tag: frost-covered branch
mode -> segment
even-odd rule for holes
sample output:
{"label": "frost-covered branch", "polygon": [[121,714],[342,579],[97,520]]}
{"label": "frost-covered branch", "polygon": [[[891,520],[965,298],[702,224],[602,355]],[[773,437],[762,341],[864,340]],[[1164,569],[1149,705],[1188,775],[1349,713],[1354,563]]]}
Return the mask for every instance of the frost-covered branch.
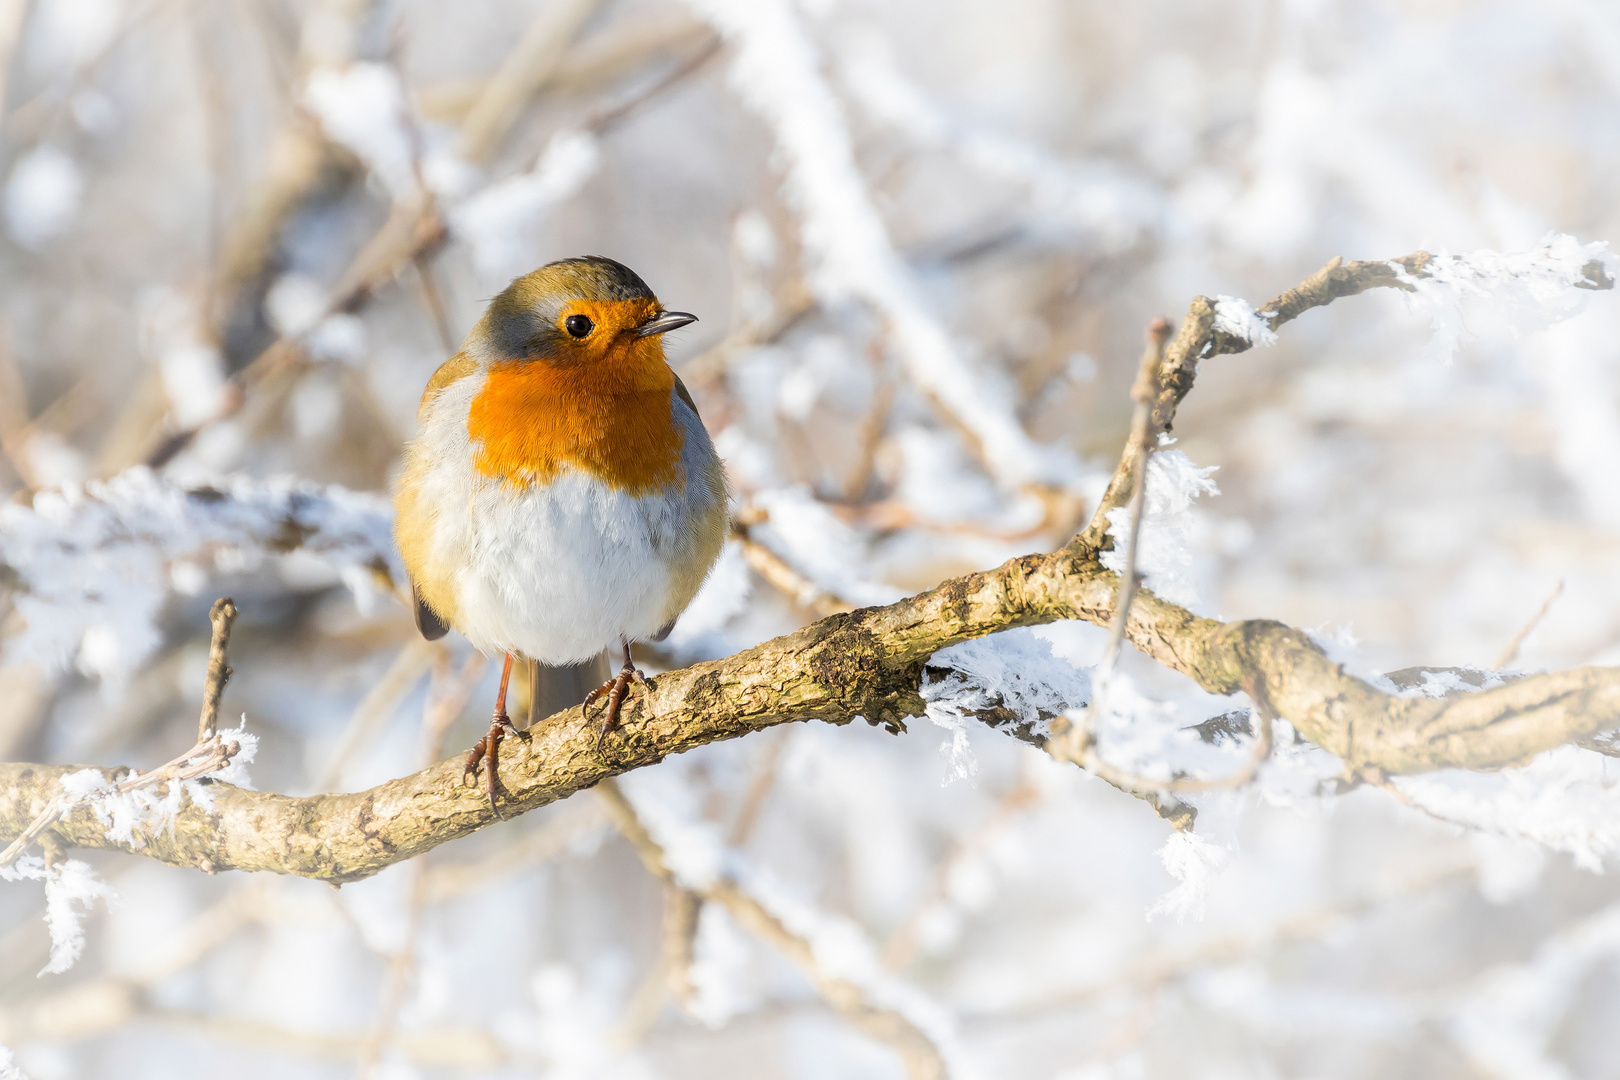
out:
{"label": "frost-covered branch", "polygon": [[391,534],[391,509],[382,497],[297,481],[236,478],[216,486],[185,486],[137,467],[107,482],[36,495],[31,506],[0,505],[0,579],[27,626],[21,635],[7,642],[8,660],[33,660],[49,672],[73,664],[116,685],[131,676],[160,643],[153,621],[170,590],[185,594],[201,592],[213,574],[249,571],[271,561],[304,581],[344,582],[363,601],[400,579]]}
{"label": "frost-covered branch", "polygon": [[[1028,555],[892,603],[842,613],[731,656],[663,674],[625,707],[624,728],[597,751],[594,731],[571,710],[542,721],[502,760],[499,778],[512,810],[533,809],[684,750],[793,721],[817,719],[843,725],[858,716],[897,732],[931,705],[920,691],[924,669],[942,649],[1001,631],[1071,618],[1109,626],[1122,582],[1083,535],[1054,553]],[[1350,674],[1306,633],[1269,620],[1216,622],[1144,590],[1131,605],[1124,632],[1131,645],[1215,694],[1230,695],[1254,686],[1303,737],[1340,758],[1349,777],[1371,769],[1397,777],[1448,768],[1482,770],[1524,763],[1545,750],[1620,727],[1620,670],[1591,667],[1540,675],[1446,697],[1402,696]],[[452,759],[362,792],[296,799],[213,784],[211,807],[187,806],[173,815],[173,827],[134,846],[82,807],[47,830],[58,845],[125,848],[178,865],[277,871],[341,882],[362,878],[490,823],[488,801],[462,784],[460,760]],[[5,556],[27,590],[57,580],[62,603],[85,572],[79,563],[105,544],[132,552],[142,543],[103,502],[64,504],[63,517],[22,518],[33,539],[19,546],[7,532]],[[307,499],[300,513],[317,515],[297,537],[306,546],[345,536],[330,549],[362,567],[387,529],[379,508]],[[1216,328],[1215,303],[1200,298],[1167,355],[1159,421],[1168,424],[1205,351],[1237,349]],[[0,764],[0,840],[11,840],[57,796],[72,766]],[[1274,321],[1396,278],[1390,263],[1334,264],[1268,305]],[[295,490],[274,496],[250,484],[239,499],[251,529],[206,518],[189,526],[204,547],[223,535],[267,545],[265,507],[299,503]],[[149,497],[167,499],[182,522],[190,521],[188,495],[143,484]],[[1421,269],[1429,258],[1418,254],[1401,263]],[[96,527],[80,530],[69,509]],[[161,531],[157,552],[175,541]],[[142,565],[163,566],[161,553]]]}
{"label": "frost-covered branch", "polygon": [[[1462,296],[1501,292],[1520,302],[1539,302],[1543,307],[1567,305],[1571,290],[1612,290],[1615,259],[1601,244],[1582,245],[1565,236],[1550,239],[1539,248],[1510,257],[1487,251],[1462,257],[1436,256],[1422,250],[1398,259],[1345,262],[1338,256],[1300,284],[1276,296],[1259,309],[1230,297],[1196,297],[1166,353],[1153,418],[1157,429],[1170,431],[1179,404],[1191,389],[1201,360],[1274,343],[1276,329],[1307,311],[1374,288],[1390,287],[1408,292],[1424,310],[1433,312],[1443,333],[1454,324],[1449,312]],[[1110,545],[1108,513],[1129,504],[1137,462],[1129,445],[1103,497],[1079,540],[1086,549],[1100,550]]]}
{"label": "frost-covered branch", "polygon": [[1011,489],[1030,483],[1066,483],[1073,465],[1065,451],[1033,441],[1018,422],[1010,388],[999,372],[974,364],[924,302],[921,288],[899,256],[856,163],[852,137],[839,102],[821,72],[822,60],[793,6],[780,0],[685,0],[690,8],[714,27],[733,48],[730,83],[749,108],[770,128],[785,170],[784,193],[800,219],[809,288],[824,304],[854,299],[870,307],[882,320],[900,367],[947,419],[967,433],[990,473]]}

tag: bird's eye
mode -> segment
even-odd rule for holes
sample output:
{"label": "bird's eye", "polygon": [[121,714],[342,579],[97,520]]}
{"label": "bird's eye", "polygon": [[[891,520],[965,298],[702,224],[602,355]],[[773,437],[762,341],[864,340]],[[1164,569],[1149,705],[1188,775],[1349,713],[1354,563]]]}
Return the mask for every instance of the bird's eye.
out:
{"label": "bird's eye", "polygon": [[592,320],[584,315],[575,314],[565,318],[564,327],[571,336],[577,339],[582,339],[589,335],[594,327]]}

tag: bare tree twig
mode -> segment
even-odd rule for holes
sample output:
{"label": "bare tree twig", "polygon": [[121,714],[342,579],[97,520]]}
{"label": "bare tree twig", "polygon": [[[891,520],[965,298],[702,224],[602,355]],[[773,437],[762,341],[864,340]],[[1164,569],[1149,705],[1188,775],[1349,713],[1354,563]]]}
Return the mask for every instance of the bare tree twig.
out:
{"label": "bare tree twig", "polygon": [[691,970],[694,959],[694,949],[703,900],[695,891],[678,886],[669,886],[664,941],[664,961],[666,967],[669,993],[683,1009],[690,1009],[695,998],[696,989],[691,979]]}
{"label": "bare tree twig", "polygon": [[924,919],[949,896],[952,876],[965,861],[980,852],[994,835],[1010,821],[1040,800],[1040,789],[1026,781],[1021,781],[1002,796],[985,820],[958,841],[936,867],[929,890],[905,919],[891,932],[880,953],[880,961],[889,971],[902,972],[915,958],[923,943],[921,935]]}
{"label": "bare tree twig", "polygon": [[562,0],[544,5],[498,69],[485,85],[461,124],[459,144],[461,155],[475,164],[487,161],[529,100],[554,73],[579,29],[597,6],[597,0]]}
{"label": "bare tree twig", "polygon": [[785,729],[770,736],[762,750],[753,775],[735,814],[728,836],[729,846],[738,849],[744,848],[753,835],[766,799],[778,779],[782,757],[791,733]]}
{"label": "bare tree twig", "polygon": [[864,987],[826,972],[817,958],[810,942],[792,931],[762,903],[729,878],[720,877],[704,889],[681,884],[665,860],[664,852],[639,820],[634,809],[615,782],[607,780],[597,788],[615,825],[636,851],[651,874],[673,885],[690,888],[704,899],[722,905],[740,925],[759,936],[798,966],[830,1005],[866,1033],[891,1045],[900,1055],[912,1080],[941,1080],[946,1075],[944,1061],[932,1040],[900,1012],[871,1002]]}
{"label": "bare tree twig", "polygon": [[204,744],[217,733],[219,708],[225,686],[233,673],[227,662],[227,649],[232,626],[238,613],[231,598],[219,598],[211,607],[209,615],[212,629],[204,691],[198,727],[198,745]]}
{"label": "bare tree twig", "polygon": [[1545,618],[1556,600],[1561,596],[1566,582],[1561,578],[1539,609],[1520,629],[1491,664],[1491,669],[1498,671],[1504,669],[1516,659],[1520,649],[1527,638],[1540,624]]}
{"label": "bare tree twig", "polygon": [[[560,92],[579,92],[597,87],[661,53],[677,52],[712,36],[712,29],[682,10],[637,12],[633,17],[620,19],[575,41],[539,89]],[[489,79],[452,79],[425,87],[415,94],[424,116],[437,121],[459,123],[489,86]]]}
{"label": "bare tree twig", "polygon": [[[1422,250],[1398,259],[1345,262],[1338,256],[1304,281],[1256,309],[1267,314],[1267,323],[1274,330],[1309,310],[1373,288],[1388,287],[1410,291],[1411,287],[1401,281],[1396,269],[1415,277],[1425,277],[1432,255]],[[1199,362],[1208,357],[1245,351],[1252,347],[1252,342],[1215,329],[1215,302],[1201,295],[1193,300],[1176,336],[1167,348],[1154,408],[1154,422],[1159,430],[1170,431],[1178,405],[1193,386]],[[1083,548],[1094,551],[1108,547],[1108,512],[1126,504],[1131,496],[1135,461],[1123,457],[1087,528],[1077,538]],[[1606,285],[1593,278],[1593,288],[1612,288],[1612,282]]]}
{"label": "bare tree twig", "polygon": [[853,610],[853,605],[823,589],[820,585],[796,569],[785,559],[752,535],[752,526],[765,519],[764,510],[753,506],[744,508],[732,521],[732,535],[741,545],[745,561],[761,578],[784,594],[797,606],[822,617]]}
{"label": "bare tree twig", "polygon": [[689,56],[678,62],[672,69],[643,89],[619,102],[600,109],[588,115],[582,125],[585,130],[600,134],[613,126],[647,102],[658,97],[698,72],[721,51],[722,42],[718,35],[712,35]]}
{"label": "bare tree twig", "polygon": [[1147,465],[1152,454],[1155,434],[1153,408],[1159,385],[1159,375],[1171,329],[1169,321],[1160,316],[1152,321],[1147,332],[1147,344],[1131,394],[1134,405],[1132,427],[1122,466],[1128,461],[1131,472],[1131,492],[1128,504],[1129,531],[1119,594],[1109,629],[1109,639],[1099,668],[1104,673],[1112,671],[1117,662],[1132,602],[1140,583],[1136,570],[1145,497]]}

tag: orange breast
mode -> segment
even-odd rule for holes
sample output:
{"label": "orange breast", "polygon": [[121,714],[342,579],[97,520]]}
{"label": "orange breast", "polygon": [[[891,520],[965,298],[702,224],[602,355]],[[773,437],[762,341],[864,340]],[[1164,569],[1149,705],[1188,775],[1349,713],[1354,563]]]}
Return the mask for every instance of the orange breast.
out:
{"label": "orange breast", "polygon": [[684,434],[674,421],[670,400],[674,379],[656,340],[632,340],[600,357],[585,363],[553,364],[543,360],[501,362],[493,365],[468,414],[469,433],[477,445],[474,466],[481,474],[520,486],[551,481],[566,466],[576,467],[636,496],[652,492],[678,479]]}

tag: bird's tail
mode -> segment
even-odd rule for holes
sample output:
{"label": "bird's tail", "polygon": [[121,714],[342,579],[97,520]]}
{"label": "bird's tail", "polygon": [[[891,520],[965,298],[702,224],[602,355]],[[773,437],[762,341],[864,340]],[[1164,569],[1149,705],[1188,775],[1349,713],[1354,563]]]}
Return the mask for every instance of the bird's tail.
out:
{"label": "bird's tail", "polygon": [[529,695],[526,728],[559,712],[580,706],[587,694],[613,678],[608,654],[604,652],[591,659],[578,664],[555,666],[529,660]]}

